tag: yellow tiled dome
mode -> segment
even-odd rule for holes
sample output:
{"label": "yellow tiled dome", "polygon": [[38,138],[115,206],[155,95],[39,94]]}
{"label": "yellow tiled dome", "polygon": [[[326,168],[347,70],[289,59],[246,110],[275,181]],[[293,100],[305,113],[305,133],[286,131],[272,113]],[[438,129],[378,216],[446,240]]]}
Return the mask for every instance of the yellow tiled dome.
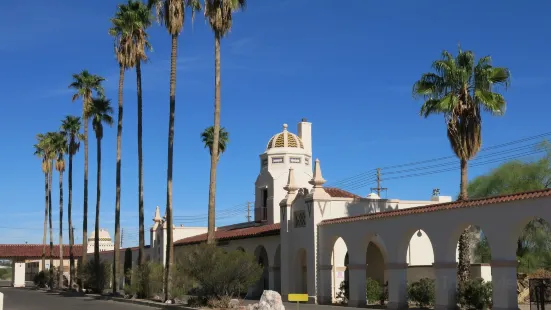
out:
{"label": "yellow tiled dome", "polygon": [[267,146],[267,150],[274,148],[281,148],[285,147],[296,148],[300,148],[305,149],[302,140],[296,135],[292,133],[287,131],[287,124],[283,124],[283,132],[277,134],[272,137],[269,141]]}

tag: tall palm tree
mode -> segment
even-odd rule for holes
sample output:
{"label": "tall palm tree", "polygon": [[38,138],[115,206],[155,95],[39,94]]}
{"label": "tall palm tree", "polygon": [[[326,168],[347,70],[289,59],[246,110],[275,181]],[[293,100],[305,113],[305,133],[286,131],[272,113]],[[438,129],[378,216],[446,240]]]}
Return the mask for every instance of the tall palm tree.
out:
{"label": "tall palm tree", "polygon": [[72,170],[73,156],[78,152],[80,145],[80,141],[84,138],[80,133],[81,124],[80,117],[74,116],[67,116],[63,121],[62,119],[61,131],[65,136],[67,143],[68,141],[67,149],[69,158],[68,179],[68,215],[69,237],[69,246],[70,268],[69,288],[73,288],[73,280],[75,275],[74,256],[73,247],[74,243],[74,239],[72,219]]}
{"label": "tall palm tree", "polygon": [[[101,274],[99,254],[99,221],[100,209],[101,187],[101,141],[103,137],[103,125],[104,123],[111,126],[113,122],[112,114],[113,110],[110,105],[110,100],[103,97],[99,98],[93,98],[88,110],[87,111],[85,116],[92,120],[92,127],[96,135],[97,149],[97,180],[96,203],[95,224],[94,247],[94,261],[97,275]],[[98,282],[96,287],[96,288],[100,287]],[[100,280],[99,275],[96,280]]]}
{"label": "tall palm tree", "polygon": [[34,146],[35,150],[34,154],[42,159],[42,172],[44,173],[45,181],[45,204],[44,221],[43,242],[42,259],[41,263],[42,265],[42,269],[45,269],[46,250],[47,230],[48,210],[49,204],[49,175],[51,167],[50,162],[49,156],[48,152],[49,152],[47,140],[47,136],[43,134],[39,134],[36,136],[37,142]]}
{"label": "tall palm tree", "polygon": [[219,157],[220,123],[221,95],[220,58],[220,47],[221,39],[231,30],[232,24],[232,13],[245,7],[246,0],[205,0],[205,8],[204,13],[209,22],[214,33],[215,49],[215,92],[213,142],[211,152],[211,164],[209,190],[208,213],[208,226],[207,243],[212,244],[215,242],[215,209],[216,181],[217,165]]}
{"label": "tall palm tree", "polygon": [[[201,139],[204,144],[204,148],[209,148],[209,151],[212,157],[213,152],[214,138],[214,126],[210,126],[204,130],[201,134]],[[220,127],[219,134],[218,153],[217,162],[219,159],[221,154],[225,152],[227,145],[229,142],[229,134],[224,127]]]}
{"label": "tall palm tree", "polygon": [[59,174],[59,241],[59,258],[60,260],[58,274],[58,286],[63,288],[63,271],[64,267],[63,256],[63,174],[65,170],[65,159],[64,157],[67,152],[67,142],[65,134],[62,132],[57,132],[53,135],[52,140],[53,148],[55,151],[56,156],[55,161],[55,167]]}
{"label": "tall palm tree", "polygon": [[[100,97],[104,97],[104,91],[102,83],[105,79],[97,75],[90,74],[86,69],[77,74],[72,74],[73,81],[69,86],[69,88],[75,89],[76,93],[72,96],[72,102],[80,98],[83,100],[83,121],[84,131],[83,135],[84,147],[84,191],[83,195],[84,199],[83,206],[83,243],[82,248],[85,254],[87,250],[87,242],[88,238],[87,233],[88,211],[88,126],[88,119],[85,115],[88,107],[91,103],[94,92]],[[83,254],[81,262],[82,266],[86,266],[87,260],[87,256]]]}
{"label": "tall palm tree", "polygon": [[[115,15],[111,20],[113,25],[109,30],[109,34],[115,38],[115,52],[119,65],[120,70],[119,89],[119,107],[117,141],[117,180],[115,228],[115,249],[114,262],[119,261],[120,228],[120,174],[121,164],[120,157],[122,126],[122,117],[123,87],[124,73],[126,68],[136,67],[138,99],[138,140],[139,174],[139,208],[140,216],[139,220],[140,226],[140,243],[138,259],[138,265],[143,264],[144,238],[143,191],[142,139],[142,116],[141,61],[147,61],[146,49],[151,49],[145,29],[151,25],[151,13],[149,9],[143,2],[139,1],[129,0],[127,4],[119,5],[118,10]],[[113,274],[117,274],[118,264],[113,263]],[[113,288],[115,292],[117,287],[116,280],[114,280]]]}
{"label": "tall palm tree", "polygon": [[[436,73],[424,73],[418,81],[414,84],[413,93],[415,97],[421,96],[425,100],[420,110],[421,116],[426,117],[435,114],[443,114],[446,122],[448,139],[453,151],[460,160],[461,178],[459,200],[468,200],[467,192],[468,180],[467,173],[468,161],[474,157],[480,149],[482,141],[481,134],[482,111],[486,111],[493,115],[501,116],[505,113],[506,103],[505,98],[500,94],[494,91],[495,86],[509,87],[510,77],[509,69],[502,67],[493,67],[491,56],[481,57],[475,65],[475,54],[471,51],[464,51],[459,48],[458,54],[455,58],[447,51],[443,51],[441,59],[433,62],[432,67]],[[459,241],[459,254],[458,275],[461,286],[469,277],[470,260],[469,239],[469,227],[462,234]]]}
{"label": "tall palm tree", "polygon": [[171,58],[170,81],[170,102],[169,123],[168,146],[167,184],[166,222],[169,228],[167,232],[167,248],[165,269],[164,300],[170,299],[171,274],[173,259],[173,232],[172,228],[173,224],[172,207],[172,183],[173,161],[174,123],[176,99],[175,100],[176,90],[176,64],[178,41],[178,37],[183,28],[185,17],[185,12],[187,8],[191,8],[192,20],[196,11],[201,10],[199,0],[148,0],[148,7],[151,9],[154,5],[157,15],[158,21],[164,24],[171,37]]}
{"label": "tall palm tree", "polygon": [[54,132],[46,132],[46,143],[48,151],[48,158],[50,163],[50,167],[48,179],[48,210],[49,232],[49,246],[50,250],[49,254],[50,262],[49,275],[50,273],[49,281],[49,285],[51,289],[53,286],[53,278],[54,258],[53,260],[54,246],[53,230],[52,221],[52,193],[53,173],[54,161],[56,157],[54,140],[56,133]]}

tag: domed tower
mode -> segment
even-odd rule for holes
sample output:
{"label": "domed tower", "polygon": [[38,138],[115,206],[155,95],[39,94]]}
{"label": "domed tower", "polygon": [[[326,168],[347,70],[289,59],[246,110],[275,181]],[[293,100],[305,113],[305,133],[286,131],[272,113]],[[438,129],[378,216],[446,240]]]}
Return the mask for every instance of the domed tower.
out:
{"label": "domed tower", "polygon": [[[100,252],[105,251],[109,251],[114,249],[114,244],[110,236],[109,232],[105,229],[100,229],[99,232],[99,250]],[[93,253],[94,251],[95,239],[95,231],[91,231],[93,232],[88,236],[88,246],[87,253]]]}
{"label": "domed tower", "polygon": [[304,118],[298,125],[298,131],[299,135],[289,132],[287,124],[283,124],[283,131],[273,136],[268,143],[265,152],[260,155],[260,172],[255,183],[255,221],[271,224],[280,222],[280,211],[279,202],[284,199],[287,192],[284,189],[288,178],[289,170],[292,167],[294,171],[295,181],[299,188],[303,188],[309,191],[312,186],[308,183],[312,178],[312,151],[311,124]]}

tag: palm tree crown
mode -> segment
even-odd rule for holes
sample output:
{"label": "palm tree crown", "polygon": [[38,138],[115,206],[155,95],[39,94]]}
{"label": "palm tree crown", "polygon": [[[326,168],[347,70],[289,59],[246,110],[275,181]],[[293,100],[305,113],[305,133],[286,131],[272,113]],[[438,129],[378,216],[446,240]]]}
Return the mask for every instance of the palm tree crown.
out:
{"label": "palm tree crown", "polygon": [[92,126],[97,138],[102,140],[103,136],[103,123],[110,125],[114,124],[112,116],[113,110],[110,104],[110,100],[105,98],[93,98],[90,106],[85,116],[92,120]]}
{"label": "palm tree crown", "polygon": [[246,6],[246,0],[205,0],[205,5],[204,12],[205,18],[207,18],[212,28],[220,38],[224,37],[230,30],[232,26],[232,13],[236,11],[244,9]]}
{"label": "palm tree crown", "polygon": [[82,134],[80,134],[81,124],[80,117],[74,116],[67,116],[63,121],[62,119],[61,132],[65,135],[68,145],[67,154],[74,155],[77,153],[80,147],[80,142],[83,138]]}
{"label": "palm tree crown", "polygon": [[68,86],[78,91],[73,95],[72,100],[74,101],[82,97],[85,105],[90,103],[92,96],[92,92],[95,91],[97,92],[98,96],[103,97],[104,95],[104,90],[101,84],[105,79],[97,75],[90,74],[87,70],[83,70],[78,74],[73,74],[73,82]]}
{"label": "palm tree crown", "polygon": [[443,51],[441,60],[435,61],[432,66],[436,73],[426,73],[422,75],[421,79],[414,84],[413,90],[414,96],[422,96],[425,100],[420,110],[421,116],[426,117],[433,114],[441,114],[445,116],[448,129],[448,137],[453,150],[458,157],[465,160],[470,160],[479,150],[481,146],[481,109],[496,115],[501,115],[505,112],[506,102],[502,95],[493,91],[494,86],[509,86],[510,74],[508,68],[495,67],[491,66],[491,56],[481,57],[476,65],[473,52],[460,50],[455,59],[448,51]]}
{"label": "palm tree crown", "polygon": [[163,23],[170,35],[179,35],[183,27],[185,19],[185,12],[186,8],[191,8],[192,20],[193,21],[196,12],[201,10],[201,6],[199,0],[148,0],[148,8],[155,7],[157,19],[159,23]]}
{"label": "palm tree crown", "polygon": [[[201,139],[204,144],[205,149],[206,148],[208,147],[211,155],[212,155],[212,152],[214,140],[214,126],[211,126],[207,128],[201,133]],[[219,147],[218,149],[220,154],[224,153],[224,152],[229,141],[229,134],[225,129],[224,127],[221,127],[219,131]]]}
{"label": "palm tree crown", "polygon": [[67,152],[67,140],[65,134],[61,132],[56,132],[52,134],[51,140],[52,146],[56,156],[55,162],[55,166],[56,170],[60,172],[64,172],[65,166],[64,156]]}
{"label": "palm tree crown", "polygon": [[115,38],[115,53],[120,64],[127,68],[134,67],[138,60],[147,61],[146,49],[151,50],[151,46],[148,40],[148,35],[145,29],[152,25],[151,18],[151,11],[143,2],[139,1],[129,0],[127,4],[122,4],[118,6],[119,9],[111,20],[112,26],[109,30],[109,34]]}

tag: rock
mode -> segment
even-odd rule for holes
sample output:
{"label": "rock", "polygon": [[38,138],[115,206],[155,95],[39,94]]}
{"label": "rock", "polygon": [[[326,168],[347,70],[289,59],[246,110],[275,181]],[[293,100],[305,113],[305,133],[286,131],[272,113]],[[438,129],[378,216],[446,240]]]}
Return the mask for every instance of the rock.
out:
{"label": "rock", "polygon": [[165,301],[165,304],[173,304],[174,303],[173,300],[169,299]]}
{"label": "rock", "polygon": [[229,302],[229,308],[233,309],[238,308],[239,308],[240,302],[238,299],[231,299]]}
{"label": "rock", "polygon": [[250,305],[247,306],[247,310],[285,310],[283,305],[281,296],[278,292],[269,290],[265,290],[263,293],[259,303]]}

